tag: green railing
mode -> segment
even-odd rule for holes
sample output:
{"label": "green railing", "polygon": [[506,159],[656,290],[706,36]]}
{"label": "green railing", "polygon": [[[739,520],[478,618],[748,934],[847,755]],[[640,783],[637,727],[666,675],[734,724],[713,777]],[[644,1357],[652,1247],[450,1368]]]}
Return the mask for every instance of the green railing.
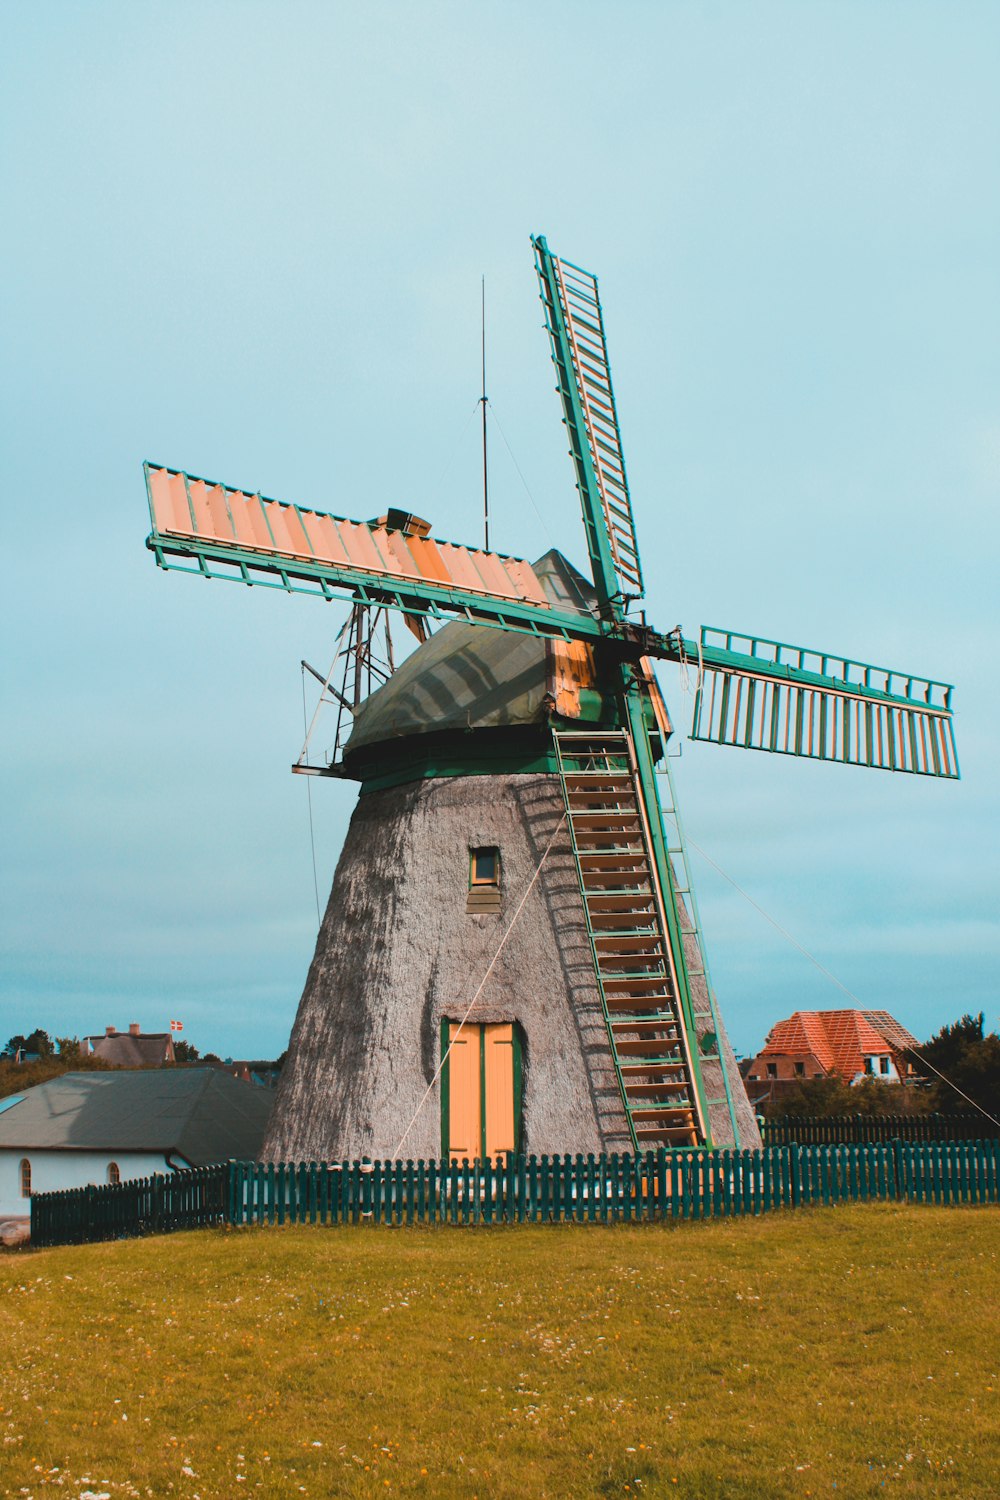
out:
{"label": "green railing", "polygon": [[913,1142],[971,1141],[989,1133],[989,1122],[983,1115],[970,1113],[948,1114],[821,1117],[776,1116],[761,1120],[761,1133],[764,1146],[854,1144],[886,1142],[898,1139]]}
{"label": "green railing", "polygon": [[117,1238],[213,1224],[434,1224],[473,1225],[568,1222],[599,1223],[757,1215],[781,1208],[869,1200],[946,1204],[983,1204],[1000,1202],[1000,1141],[894,1142],[853,1145],[769,1147],[762,1151],[658,1151],[635,1156],[513,1156],[494,1162],[419,1161],[268,1164],[236,1162],[108,1187],[92,1187],[32,1197],[32,1242],[37,1246]]}

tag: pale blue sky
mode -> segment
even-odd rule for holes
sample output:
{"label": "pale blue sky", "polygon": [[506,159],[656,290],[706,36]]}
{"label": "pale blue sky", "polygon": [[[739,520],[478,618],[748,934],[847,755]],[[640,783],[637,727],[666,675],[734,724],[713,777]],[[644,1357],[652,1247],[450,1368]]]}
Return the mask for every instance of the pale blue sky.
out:
{"label": "pale blue sky", "polygon": [[[653,622],[746,629],[954,681],[963,782],[953,785],[686,744],[676,771],[689,835],[869,1006],[891,1009],[921,1037],[967,1009],[997,1021],[996,649],[1000,416],[999,8],[994,4],[575,4],[8,4],[1,13],[4,597],[3,1036],[37,1023],[64,1034],[179,1017],[200,1048],[256,1056],[284,1048],[312,951],[316,927],[305,783],[287,770],[301,743],[300,657],[327,665],[341,608],[158,573],[145,549],[144,457],[350,516],[405,503],[451,539],[478,539],[477,389],[480,274],[488,278],[491,399],[535,500],[494,441],[494,543],[531,557],[556,544],[582,564],[582,535],[531,264],[529,233],[599,273]],[[756,1048],[771,1022],[798,1006],[835,1007],[845,998],[695,855],[715,983],[738,1049]],[[329,886],[355,789],[313,783],[321,884]],[[662,676],[676,719],[690,717],[676,677]]]}

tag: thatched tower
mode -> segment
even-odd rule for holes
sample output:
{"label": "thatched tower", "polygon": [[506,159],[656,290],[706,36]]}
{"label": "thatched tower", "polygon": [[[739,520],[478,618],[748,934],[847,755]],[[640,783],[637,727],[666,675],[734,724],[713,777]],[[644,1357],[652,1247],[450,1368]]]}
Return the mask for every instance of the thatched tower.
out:
{"label": "thatched tower", "polygon": [[[360,709],[344,757],[344,773],[362,783],[303,994],[262,1155],[275,1160],[492,1154],[512,1147],[536,1153],[629,1150],[631,1142],[595,972],[577,869],[563,815],[562,785],[553,756],[552,723],[600,725],[608,713],[587,646],[452,624],[437,631]],[[534,565],[551,602],[588,603],[592,590],[557,552]],[[728,1041],[719,1035],[742,1146],[759,1145],[757,1129]],[[713,1143],[734,1144],[731,1114],[725,1103],[709,1103]],[[725,1096],[721,1065],[706,1056],[700,1067],[709,1101]]]}

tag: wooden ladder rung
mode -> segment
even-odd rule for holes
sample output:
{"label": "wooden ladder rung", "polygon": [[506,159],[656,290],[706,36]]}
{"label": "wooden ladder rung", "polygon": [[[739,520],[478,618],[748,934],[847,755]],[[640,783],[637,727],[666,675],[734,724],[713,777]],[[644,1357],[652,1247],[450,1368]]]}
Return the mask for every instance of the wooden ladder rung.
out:
{"label": "wooden ladder rung", "polygon": [[602,966],[598,971],[605,990],[612,996],[620,998],[636,993],[645,993],[652,989],[665,993],[671,993],[670,978],[666,972],[647,969],[642,971],[608,969]]}
{"label": "wooden ladder rung", "polygon": [[690,1100],[673,1106],[654,1108],[637,1108],[628,1110],[637,1128],[655,1128],[659,1121],[670,1125],[676,1123],[678,1115],[682,1118],[685,1123],[690,1120],[692,1107]]}
{"label": "wooden ladder rung", "polygon": [[[685,1102],[689,1103],[688,1094],[688,1086],[686,1078],[677,1078],[642,1083],[629,1079],[626,1085],[629,1099],[656,1101],[664,1094],[679,1091],[684,1093]],[[677,1107],[676,1102],[668,1098],[662,1101],[665,1108]]]}
{"label": "wooden ladder rung", "polygon": [[620,1070],[630,1083],[633,1078],[637,1080],[651,1073],[659,1073],[677,1070],[683,1070],[685,1066],[683,1059],[678,1056],[672,1059],[654,1058],[635,1060],[627,1062],[620,1062]]}
{"label": "wooden ladder rung", "polygon": [[588,902],[588,906],[599,912],[601,908],[601,903],[615,903],[614,907],[608,906],[609,911],[620,911],[630,904],[639,909],[651,908],[656,911],[655,903],[651,892],[647,894],[617,890],[599,889],[584,892]]}
{"label": "wooden ladder rung", "polygon": [[623,844],[619,838],[612,840],[605,834],[590,831],[586,831],[578,836],[578,848],[581,855],[600,854],[604,853],[616,855],[622,853],[639,855],[644,853],[640,842],[636,841],[632,844]]}
{"label": "wooden ladder rung", "polygon": [[662,994],[645,996],[607,996],[608,1011],[613,1020],[621,1020],[624,1015],[635,1014],[636,1019],[649,1019],[647,1012],[654,1011],[661,1015],[666,1013],[665,1007],[670,1003],[670,997]]}
{"label": "wooden ladder rung", "polygon": [[[619,1016],[611,1017],[611,1023],[616,1035],[617,1046],[631,1048],[639,1057],[658,1056],[673,1052],[678,1047],[679,1039],[676,1021],[665,1010],[657,1017],[643,1015],[630,1019]],[[659,1051],[649,1052],[649,1047],[655,1047]],[[626,1036],[621,1033],[626,1031],[632,1034]]]}
{"label": "wooden ladder rung", "polygon": [[650,977],[655,973],[666,980],[667,972],[661,953],[637,953],[633,952],[621,955],[601,952],[598,955],[601,976],[625,978],[631,975],[638,977]]}
{"label": "wooden ladder rung", "polygon": [[648,953],[663,957],[664,945],[656,934],[617,934],[611,935],[603,933],[594,937],[599,953],[623,957],[629,954],[643,955]]}

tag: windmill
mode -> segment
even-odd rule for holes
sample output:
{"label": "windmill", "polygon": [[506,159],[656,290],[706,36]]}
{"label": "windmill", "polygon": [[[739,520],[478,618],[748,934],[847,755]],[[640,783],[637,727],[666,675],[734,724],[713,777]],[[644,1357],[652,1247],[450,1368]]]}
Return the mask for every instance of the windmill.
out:
{"label": "windmill", "polygon": [[666,749],[672,727],[652,669],[658,659],[685,664],[698,675],[691,738],[725,745],[923,775],[957,777],[949,685],[752,635],[703,627],[696,638],[654,630],[638,610],[644,582],[595,276],[553,254],[540,236],[532,244],[589,552],[589,580],[554,551],[536,563],[433,539],[428,524],[397,509],[368,522],[347,520],[150,464],[144,466],[153,529],[147,542],[159,566],[329,598],[350,595],[355,635],[365,639],[362,611],[401,611],[422,644],[354,712],[352,733],[335,765],[297,768],[350,777],[362,784],[295,1024],[264,1155],[303,1160],[400,1154],[486,1156],[503,1150],[576,1151],[757,1143],[756,1127],[709,983]]}

